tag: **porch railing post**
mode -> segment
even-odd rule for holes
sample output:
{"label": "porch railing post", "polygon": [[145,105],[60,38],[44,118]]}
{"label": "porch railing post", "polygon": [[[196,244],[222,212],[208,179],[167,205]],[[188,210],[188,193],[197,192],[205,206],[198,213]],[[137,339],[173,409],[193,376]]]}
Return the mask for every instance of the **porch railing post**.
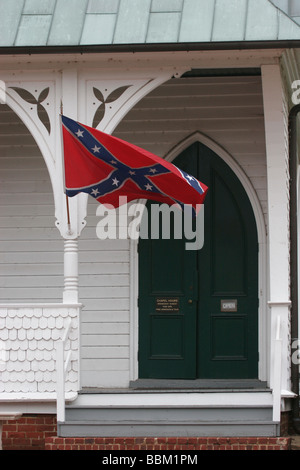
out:
{"label": "porch railing post", "polygon": [[64,344],[62,340],[57,343],[57,422],[65,422],[65,384],[64,361]]}
{"label": "porch railing post", "polygon": [[65,344],[68,338],[69,333],[71,326],[71,319],[68,323],[62,339],[57,342],[57,350],[56,348],[57,360],[56,366],[57,372],[57,422],[65,422],[65,380],[68,364],[71,357],[70,350],[65,362],[64,356],[65,348]]}
{"label": "porch railing post", "polygon": [[273,422],[280,422],[281,416],[281,387],[282,365],[282,341],[280,335],[280,329],[281,325],[280,320],[280,316],[277,317],[276,334],[274,348],[274,364],[273,387]]}

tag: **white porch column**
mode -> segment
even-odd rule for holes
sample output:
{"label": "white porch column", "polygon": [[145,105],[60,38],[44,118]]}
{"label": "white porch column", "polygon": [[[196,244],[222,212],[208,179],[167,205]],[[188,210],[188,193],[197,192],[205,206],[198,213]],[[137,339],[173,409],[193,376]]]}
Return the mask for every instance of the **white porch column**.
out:
{"label": "white porch column", "polygon": [[290,316],[289,267],[289,187],[288,164],[288,138],[287,131],[288,127],[280,69],[279,65],[264,65],[262,69],[262,78],[265,120],[267,172],[268,194],[268,230],[269,262],[269,298],[271,350],[270,357],[270,385],[273,386],[274,352],[274,340],[278,316],[280,318],[281,324],[282,350],[282,372],[281,389],[289,390],[289,338]]}
{"label": "white porch column", "polygon": [[78,240],[64,240],[64,282],[63,303],[68,304],[78,304]]}
{"label": "white porch column", "polygon": [[[63,303],[68,304],[77,304],[79,300],[78,287],[78,238],[85,225],[86,205],[86,195],[81,194],[71,198],[66,199],[64,195],[62,196],[65,213],[64,225],[61,229],[61,233],[64,238],[64,282]],[[78,71],[74,68],[62,70],[62,114],[76,120],[78,119]],[[63,162],[61,162],[61,168],[63,168]]]}
{"label": "white porch column", "polygon": [[0,104],[6,104],[6,86],[4,81],[2,80],[0,80]]}

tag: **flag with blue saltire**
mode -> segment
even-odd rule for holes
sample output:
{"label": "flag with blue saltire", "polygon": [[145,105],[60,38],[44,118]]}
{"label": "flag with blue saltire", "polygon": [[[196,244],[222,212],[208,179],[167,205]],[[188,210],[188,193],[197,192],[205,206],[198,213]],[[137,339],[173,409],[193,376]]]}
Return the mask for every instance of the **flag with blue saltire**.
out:
{"label": "flag with blue saltire", "polygon": [[121,201],[126,197],[127,202],[138,199],[148,199],[171,205],[177,204],[182,207],[186,205],[192,206],[197,214],[204,201],[208,188],[194,177],[181,170],[171,163],[145,150],[134,145],[61,115],[64,161],[65,192],[67,196],[71,197],[81,192],[85,192],[96,199],[100,203],[118,207]]}

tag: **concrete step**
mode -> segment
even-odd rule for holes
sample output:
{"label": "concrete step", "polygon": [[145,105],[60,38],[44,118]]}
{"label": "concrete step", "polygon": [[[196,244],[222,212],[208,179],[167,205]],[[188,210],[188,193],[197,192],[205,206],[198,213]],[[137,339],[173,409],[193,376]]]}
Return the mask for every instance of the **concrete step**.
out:
{"label": "concrete step", "polygon": [[272,409],[264,407],[260,408],[187,408],[115,408],[108,408],[110,409],[92,407],[88,408],[72,407],[74,408],[66,408],[66,421],[71,422],[75,421],[78,422],[83,421],[88,422],[117,423],[121,422],[134,423],[146,423],[161,424],[167,422],[185,423],[214,422],[237,422],[250,421],[261,422],[272,421]]}
{"label": "concrete step", "polygon": [[186,424],[180,423],[162,423],[159,425],[156,423],[126,423],[122,422],[114,423],[107,423],[85,422],[81,421],[79,422],[66,422],[62,424],[58,424],[58,436],[63,437],[161,437],[225,437],[274,437],[278,436],[279,430],[279,425],[272,422],[243,422],[237,423],[215,422],[203,422],[192,425],[191,423]]}

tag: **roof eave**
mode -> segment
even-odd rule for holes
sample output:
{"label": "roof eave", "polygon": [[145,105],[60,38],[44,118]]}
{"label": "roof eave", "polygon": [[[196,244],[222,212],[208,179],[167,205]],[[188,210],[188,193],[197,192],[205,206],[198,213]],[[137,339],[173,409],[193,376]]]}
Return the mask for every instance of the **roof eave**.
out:
{"label": "roof eave", "polygon": [[300,40],[266,40],[264,41],[242,41],[220,42],[162,43],[121,44],[93,45],[65,45],[31,46],[0,46],[0,55],[21,55],[54,54],[62,54],[75,53],[79,54],[102,53],[127,53],[150,52],[165,52],[188,51],[244,50],[267,49],[282,49],[300,48]]}

